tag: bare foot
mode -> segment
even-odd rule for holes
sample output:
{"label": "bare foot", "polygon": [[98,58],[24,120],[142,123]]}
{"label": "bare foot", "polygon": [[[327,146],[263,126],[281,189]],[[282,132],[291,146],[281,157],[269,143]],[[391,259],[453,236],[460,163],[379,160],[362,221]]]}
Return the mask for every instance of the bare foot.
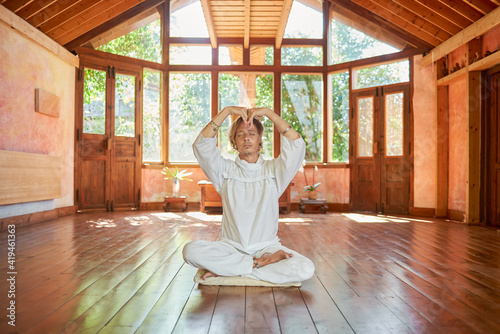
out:
{"label": "bare foot", "polygon": [[283,250],[279,250],[272,254],[270,253],[264,253],[260,258],[256,258],[256,260],[259,266],[260,267],[281,261],[281,260],[288,259],[294,255],[291,253],[287,253]]}
{"label": "bare foot", "polygon": [[216,274],[212,272],[207,270],[202,276],[201,278],[204,280],[205,280],[210,277],[215,277],[219,276],[217,275]]}

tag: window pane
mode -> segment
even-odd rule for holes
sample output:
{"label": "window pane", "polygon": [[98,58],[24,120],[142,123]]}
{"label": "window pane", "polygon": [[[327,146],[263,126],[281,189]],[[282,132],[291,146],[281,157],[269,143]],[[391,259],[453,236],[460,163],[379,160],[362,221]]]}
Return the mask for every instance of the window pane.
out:
{"label": "window pane", "polygon": [[328,60],[330,64],[336,64],[387,54],[398,52],[399,50],[389,45],[379,41],[359,31],[336,20],[331,20],[331,58]]}
{"label": "window pane", "polygon": [[386,156],[402,156],[403,154],[403,93],[397,93],[385,95],[385,128],[386,150]]}
{"label": "window pane", "polygon": [[145,70],[143,74],[144,83],[143,87],[143,161],[160,162],[161,160],[161,147],[162,137],[161,116],[160,112],[161,108],[162,84],[162,76],[160,72]]}
{"label": "window pane", "polygon": [[170,45],[170,65],[212,65],[212,49],[210,45],[206,46],[190,45],[182,46]]}
{"label": "window pane", "polygon": [[282,65],[297,66],[323,66],[323,56],[321,47],[283,47],[281,55],[282,57]]}
{"label": "window pane", "polygon": [[323,24],[322,1],[307,1],[307,6],[304,1],[293,1],[292,7],[288,19],[284,34],[284,38],[311,38],[315,39],[323,37]]}
{"label": "window pane", "polygon": [[211,75],[204,73],[170,73],[169,104],[169,162],[197,162],[193,154],[192,145],[198,134],[209,121],[210,117],[211,79]]}
{"label": "window pane", "polygon": [[332,162],[349,162],[349,72],[344,72],[342,73],[336,73],[331,75],[332,99]]}
{"label": "window pane", "polygon": [[405,82],[409,82],[409,61],[407,60],[391,63],[368,68],[359,69],[353,71],[353,89],[359,89]]}
{"label": "window pane", "polygon": [[282,116],[294,129],[300,133],[306,144],[306,155],[305,157],[307,161],[323,161],[322,149],[323,139],[323,128],[322,124],[323,116],[323,97],[322,93],[323,82],[322,75],[299,75],[287,74],[282,76]]}
{"label": "window pane", "polygon": [[209,37],[207,27],[203,13],[200,1],[171,1],[170,4],[170,37]]}
{"label": "window pane", "polygon": [[83,113],[83,133],[96,134],[105,134],[106,108],[106,73],[107,72],[85,68],[85,72],[84,91],[83,96],[84,100]]}
{"label": "window pane", "polygon": [[243,63],[243,47],[241,46],[219,46],[219,65],[242,65]]}
{"label": "window pane", "polygon": [[159,14],[151,16],[154,21],[127,34],[113,40],[97,48],[99,50],[119,55],[161,63],[162,61],[161,20],[158,18]]}
{"label": "window pane", "polygon": [[373,157],[373,127],[374,123],[373,114],[373,96],[368,98],[362,98],[358,99],[358,157]]}
{"label": "window pane", "polygon": [[250,49],[250,65],[273,65],[274,63],[274,48],[271,46],[251,46]]}
{"label": "window pane", "polygon": [[[262,107],[273,108],[273,74],[243,73],[221,73],[219,79],[219,111],[228,106],[232,106],[236,105],[250,107]],[[237,152],[232,148],[228,137],[231,121],[228,117],[219,130],[219,145],[223,156],[229,158],[234,158]],[[273,158],[273,124],[267,117],[263,117],[262,122],[264,127],[262,156],[265,158]]]}
{"label": "window pane", "polygon": [[116,74],[115,93],[115,135],[118,136],[135,137],[135,77],[126,75]]}

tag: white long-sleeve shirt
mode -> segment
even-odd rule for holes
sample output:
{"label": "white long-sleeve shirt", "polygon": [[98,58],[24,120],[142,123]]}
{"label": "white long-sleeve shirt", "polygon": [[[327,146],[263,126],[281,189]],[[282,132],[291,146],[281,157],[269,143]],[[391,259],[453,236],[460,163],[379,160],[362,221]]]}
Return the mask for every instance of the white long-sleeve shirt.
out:
{"label": "white long-sleeve shirt", "polygon": [[279,198],[300,168],[305,155],[305,144],[302,138],[292,140],[282,136],[281,140],[282,144],[281,153],[277,159],[264,160],[260,154],[256,163],[248,163],[237,156],[235,160],[223,158],[217,145],[217,137],[207,138],[200,134],[193,144],[194,153],[202,169],[222,198],[223,207],[222,228],[222,241],[228,242],[236,248],[248,254],[252,254],[266,247],[279,243],[279,238],[277,237],[279,213]]}

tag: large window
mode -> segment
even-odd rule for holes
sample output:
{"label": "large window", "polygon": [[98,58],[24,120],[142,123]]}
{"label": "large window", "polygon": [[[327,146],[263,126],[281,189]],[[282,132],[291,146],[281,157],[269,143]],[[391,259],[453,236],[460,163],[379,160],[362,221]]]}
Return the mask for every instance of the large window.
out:
{"label": "large window", "polygon": [[[131,32],[112,40],[96,48],[99,50],[120,55],[160,63],[162,62],[162,52],[161,29],[161,20],[155,18],[159,15],[150,16],[155,20]],[[103,41],[99,40],[100,44],[104,42]]]}
{"label": "large window", "polygon": [[83,132],[90,134],[105,134],[106,110],[106,72],[103,71],[86,68],[85,73],[84,90],[83,97],[84,101],[83,110]]}
{"label": "large window", "polygon": [[349,72],[345,71],[345,72],[330,74],[331,94],[331,130],[332,139],[331,146],[332,148],[331,155],[332,153],[331,162],[349,162]]}
{"label": "large window", "polygon": [[162,141],[161,111],[162,81],[162,72],[151,70],[144,70],[143,75],[144,84],[143,85],[143,161],[154,162],[158,162],[162,161],[161,151]]}
{"label": "large window", "polygon": [[409,62],[407,58],[406,60],[399,61],[370,67],[366,67],[353,70],[353,89],[359,89],[379,86],[400,83],[409,81]]}
{"label": "large window", "polygon": [[306,143],[306,161],[319,162],[323,160],[323,82],[322,75],[316,74],[307,75],[291,74],[286,74],[282,76],[282,117],[298,131]]}
{"label": "large window", "polygon": [[[225,107],[236,105],[250,107],[265,107],[273,109],[273,74],[243,73],[221,73],[219,77],[219,111]],[[229,118],[224,121],[219,130],[219,145],[224,157],[234,158],[237,152],[231,147],[228,135],[230,125],[232,120]],[[272,158],[273,154],[273,124],[267,117],[263,117],[262,121],[264,128],[262,155],[266,158]]]}
{"label": "large window", "polygon": [[169,102],[169,162],[173,163],[186,162],[196,162],[192,149],[192,145],[198,134],[210,120],[211,75],[206,73],[170,73]]}

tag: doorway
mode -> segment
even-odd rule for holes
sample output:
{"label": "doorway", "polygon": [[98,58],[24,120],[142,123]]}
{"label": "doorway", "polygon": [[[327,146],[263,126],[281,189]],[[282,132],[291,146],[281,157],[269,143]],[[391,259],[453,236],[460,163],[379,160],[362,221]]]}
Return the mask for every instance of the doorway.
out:
{"label": "doorway", "polygon": [[489,96],[489,109],[487,106],[486,119],[486,138],[485,142],[486,156],[486,180],[485,184],[486,192],[486,224],[493,226],[500,226],[500,95],[499,91],[500,85],[500,70],[488,75],[487,91]]}
{"label": "doorway", "polygon": [[378,87],[352,92],[353,107],[351,115],[351,210],[393,214],[409,214],[410,182],[410,134],[409,84]]}
{"label": "doorway", "polygon": [[138,208],[140,196],[140,163],[141,159],[140,140],[140,96],[139,92],[141,76],[139,70],[134,71],[117,68],[110,66],[90,66],[84,68],[81,73],[79,82],[80,100],[76,124],[77,134],[76,197],[79,210],[92,209],[100,209],[110,211],[117,209],[127,209]]}

